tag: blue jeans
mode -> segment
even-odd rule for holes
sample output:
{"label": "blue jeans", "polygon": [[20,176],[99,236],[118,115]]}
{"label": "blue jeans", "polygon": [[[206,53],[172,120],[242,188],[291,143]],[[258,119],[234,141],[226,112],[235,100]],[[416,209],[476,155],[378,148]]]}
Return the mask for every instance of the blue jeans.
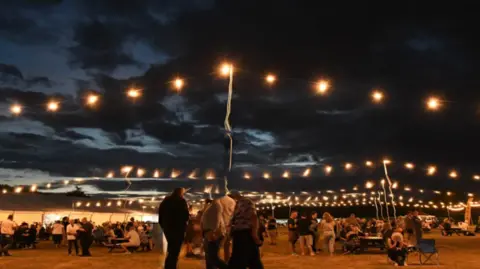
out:
{"label": "blue jeans", "polygon": [[221,243],[223,239],[224,238],[220,238],[216,240],[212,241],[208,241],[207,238],[204,238],[204,244],[206,265],[206,269],[227,269],[228,265],[223,261],[219,258],[218,254]]}

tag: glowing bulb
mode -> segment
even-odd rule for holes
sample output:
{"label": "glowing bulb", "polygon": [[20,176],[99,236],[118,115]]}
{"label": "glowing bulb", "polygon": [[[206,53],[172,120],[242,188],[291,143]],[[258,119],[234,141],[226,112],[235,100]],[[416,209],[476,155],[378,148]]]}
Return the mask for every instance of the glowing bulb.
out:
{"label": "glowing bulb", "polygon": [[89,207],[90,206],[90,202],[89,201],[86,205],[86,207]]}
{"label": "glowing bulb", "polygon": [[23,109],[22,106],[21,106],[17,104],[13,105],[10,108],[10,112],[15,115],[17,115],[21,114]]}
{"label": "glowing bulb", "polygon": [[176,90],[180,91],[183,87],[184,85],[184,81],[182,79],[178,78],[177,77],[174,81],[174,85]]}
{"label": "glowing bulb", "polygon": [[250,174],[246,173],[244,175],[244,179],[251,179],[251,178]]}
{"label": "glowing bulb", "polygon": [[453,170],[449,173],[449,177],[453,178],[457,178],[458,176],[457,172],[454,170]]}
{"label": "glowing bulb", "polygon": [[429,97],[427,101],[427,108],[430,110],[434,111],[439,109],[441,105],[441,101],[438,98],[434,97]]}
{"label": "glowing bulb", "polygon": [[369,189],[373,188],[374,184],[373,182],[369,181],[367,181],[365,185],[365,188]]}
{"label": "glowing bulb", "polygon": [[125,166],[121,168],[121,172],[127,174],[131,172],[133,168],[132,166]]}
{"label": "glowing bulb", "polygon": [[302,176],[304,177],[308,177],[310,175],[311,171],[311,169],[309,168],[304,171]]}
{"label": "glowing bulb", "polygon": [[69,184],[69,180],[64,180],[64,185],[68,185]]}
{"label": "glowing bulb", "polygon": [[138,168],[137,171],[137,177],[141,177],[145,174],[145,170],[140,168]]}
{"label": "glowing bulb", "polygon": [[215,175],[213,171],[208,171],[206,174],[206,179],[209,180],[215,179]]}
{"label": "glowing bulb", "polygon": [[232,71],[233,73],[233,65],[226,63],[225,63],[221,65],[220,70],[220,74],[223,76],[228,76]]}
{"label": "glowing bulb", "polygon": [[384,96],[385,95],[381,92],[377,90],[372,93],[372,98],[374,102],[379,103],[383,100]]}
{"label": "glowing bulb", "polygon": [[113,178],[114,174],[113,172],[109,172],[106,177],[109,178]]}
{"label": "glowing bulb", "polygon": [[50,101],[47,105],[47,110],[51,112],[54,112],[58,110],[59,108],[59,103],[54,101]]}
{"label": "glowing bulb", "polygon": [[117,206],[121,206],[122,204],[122,202],[121,201],[117,201]]}
{"label": "glowing bulb", "polygon": [[274,75],[270,74],[268,74],[265,79],[268,84],[272,84],[276,81],[276,77]]}
{"label": "glowing bulb", "polygon": [[97,207],[100,207],[101,205],[100,201],[99,203],[98,201],[96,204]]}
{"label": "glowing bulb", "polygon": [[331,173],[333,169],[332,166],[327,166],[324,168],[326,175],[327,173],[327,175]]}
{"label": "glowing bulb", "polygon": [[109,207],[110,207],[112,203],[110,202],[108,202],[106,206]]}
{"label": "glowing bulb", "polygon": [[410,163],[405,163],[405,168],[410,170],[414,169],[414,164]]}
{"label": "glowing bulb", "polygon": [[398,187],[398,182],[394,182],[392,185],[393,190],[394,189],[397,189]]}
{"label": "glowing bulb", "polygon": [[270,174],[268,173],[264,173],[263,176],[264,179],[269,179],[270,178]]}
{"label": "glowing bulb", "polygon": [[390,164],[391,164],[391,160],[387,159],[385,159],[384,158],[383,163],[387,165]]}
{"label": "glowing bulb", "polygon": [[329,87],[329,85],[328,81],[324,80],[320,80],[317,84],[317,91],[318,93],[323,95],[324,94],[328,91]]}
{"label": "glowing bulb", "polygon": [[171,172],[171,178],[175,178],[179,176],[181,174],[177,171],[173,170]]}
{"label": "glowing bulb", "polygon": [[345,165],[345,169],[348,170],[349,170],[354,166],[350,163],[346,163]]}
{"label": "glowing bulb", "polygon": [[98,101],[99,99],[98,95],[92,94],[90,94],[87,98],[87,104],[91,106],[95,105]]}
{"label": "glowing bulb", "polygon": [[435,166],[429,166],[427,169],[427,175],[431,176],[435,174],[437,170]]}
{"label": "glowing bulb", "polygon": [[83,204],[81,202],[77,202],[76,205],[76,207],[79,207]]}
{"label": "glowing bulb", "polygon": [[35,192],[37,189],[37,184],[36,186],[35,184],[31,186],[30,190],[31,192]]}
{"label": "glowing bulb", "polygon": [[21,193],[23,191],[23,187],[18,187],[16,188],[15,188],[14,192],[17,193]]}
{"label": "glowing bulb", "polygon": [[285,171],[282,175],[283,178],[289,178],[289,176],[290,176],[288,171]]}
{"label": "glowing bulb", "polygon": [[153,176],[154,178],[158,178],[159,176],[159,171],[157,170],[155,170]]}
{"label": "glowing bulb", "polygon": [[128,90],[127,93],[128,97],[133,98],[131,99],[135,99],[139,97],[140,97],[141,93],[140,94],[140,90],[132,88],[133,89]]}
{"label": "glowing bulb", "polygon": [[2,191],[3,194],[6,194],[7,192],[6,188],[5,190],[4,188]]}
{"label": "glowing bulb", "polygon": [[373,162],[369,161],[366,161],[365,164],[367,167],[372,167],[373,166]]}
{"label": "glowing bulb", "polygon": [[383,178],[381,181],[382,186],[383,185],[385,184],[385,180]]}
{"label": "glowing bulb", "polygon": [[475,180],[480,180],[480,175],[474,175],[473,178]]}

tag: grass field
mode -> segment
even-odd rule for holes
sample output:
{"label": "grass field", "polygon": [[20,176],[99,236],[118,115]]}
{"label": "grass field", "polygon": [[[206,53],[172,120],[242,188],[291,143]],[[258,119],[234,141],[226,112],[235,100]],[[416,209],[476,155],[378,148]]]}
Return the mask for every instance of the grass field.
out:
{"label": "grass field", "polygon": [[[164,257],[157,251],[146,253],[139,252],[131,255],[109,254],[105,248],[97,246],[92,248],[93,257],[84,258],[80,257],[68,257],[66,248],[55,249],[50,242],[42,242],[36,250],[12,250],[13,257],[0,257],[0,269],[6,268],[11,269],[50,269],[85,268],[89,269],[94,268],[125,268],[134,269],[160,268]],[[339,253],[332,258],[323,253],[313,257],[294,257],[289,255],[285,232],[281,234],[279,245],[275,246],[266,245],[263,249],[263,261],[265,268],[280,269],[293,268],[297,269],[324,268],[332,269],[363,268],[393,268],[386,261],[386,254],[379,251],[373,251],[357,255],[343,255]],[[434,231],[426,237],[437,239],[437,249],[440,253],[441,268],[457,268],[461,269],[480,268],[480,237],[467,237],[463,236],[441,237],[438,231]],[[188,269],[205,268],[204,261],[181,258],[179,269]],[[410,256],[409,267],[418,268],[434,268],[434,265],[419,266],[414,264],[419,260],[414,256]]]}

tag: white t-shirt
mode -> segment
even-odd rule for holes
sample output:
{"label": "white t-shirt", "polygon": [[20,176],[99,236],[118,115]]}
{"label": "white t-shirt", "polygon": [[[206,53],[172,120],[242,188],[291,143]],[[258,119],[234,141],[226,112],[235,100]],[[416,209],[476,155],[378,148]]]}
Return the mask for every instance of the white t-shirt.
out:
{"label": "white t-shirt", "polygon": [[0,234],[13,235],[14,233],[14,228],[17,226],[16,223],[8,219],[6,220],[1,222],[1,227]]}
{"label": "white t-shirt", "polygon": [[75,240],[76,238],[76,233],[79,227],[78,226],[74,224],[74,225],[69,224],[67,227],[66,234],[67,232],[67,240]]}
{"label": "white t-shirt", "polygon": [[140,246],[141,243],[139,234],[134,230],[130,231],[129,231],[127,236],[129,237],[129,244],[136,246]]}
{"label": "white t-shirt", "polygon": [[59,223],[55,223],[53,226],[52,233],[54,235],[59,235],[63,234],[64,225],[63,227],[63,225]]}
{"label": "white t-shirt", "polygon": [[216,200],[219,202],[222,208],[222,212],[221,212],[225,225],[229,225],[235,209],[236,203],[236,201],[232,198],[226,195]]}

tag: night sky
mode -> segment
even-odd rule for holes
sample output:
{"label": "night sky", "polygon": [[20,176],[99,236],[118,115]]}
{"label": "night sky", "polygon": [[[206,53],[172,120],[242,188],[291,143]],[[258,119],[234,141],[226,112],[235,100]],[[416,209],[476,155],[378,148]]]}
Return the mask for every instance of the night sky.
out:
{"label": "night sky", "polygon": [[[235,68],[231,123],[235,132],[235,167],[262,166],[306,161],[337,166],[349,161],[360,166],[367,159],[377,162],[388,156],[400,167],[404,161],[413,161],[420,170],[433,163],[439,166],[440,180],[447,180],[448,170],[454,168],[460,172],[461,180],[470,182],[478,160],[478,134],[480,130],[480,96],[478,75],[480,55],[476,13],[473,4],[447,5],[426,1],[403,1],[396,3],[385,1],[213,1],[187,0],[165,1],[144,0],[132,1],[5,1],[0,3],[0,157],[3,177],[15,177],[28,168],[41,175],[84,176],[100,175],[126,164],[138,165],[147,169],[177,167],[221,169],[224,158],[223,123],[228,82],[217,75],[218,66],[225,61],[233,62]],[[94,109],[83,106],[85,97],[90,91],[101,94],[100,104]],[[442,108],[435,112],[425,110],[426,99],[433,94],[442,100]],[[328,95],[315,94],[315,82],[326,78],[331,84]],[[52,114],[45,111],[45,105],[52,96],[62,101],[60,111]],[[373,104],[370,97],[372,89],[382,89],[386,96],[382,104]],[[134,103],[125,96],[130,87],[142,88],[142,97]],[[181,93],[175,93],[170,82],[177,76],[184,78],[186,84]],[[22,116],[12,118],[9,108],[16,101],[26,107]],[[264,75],[271,72],[279,79],[272,87],[265,84]],[[357,174],[359,183],[364,180],[364,174]]]}

